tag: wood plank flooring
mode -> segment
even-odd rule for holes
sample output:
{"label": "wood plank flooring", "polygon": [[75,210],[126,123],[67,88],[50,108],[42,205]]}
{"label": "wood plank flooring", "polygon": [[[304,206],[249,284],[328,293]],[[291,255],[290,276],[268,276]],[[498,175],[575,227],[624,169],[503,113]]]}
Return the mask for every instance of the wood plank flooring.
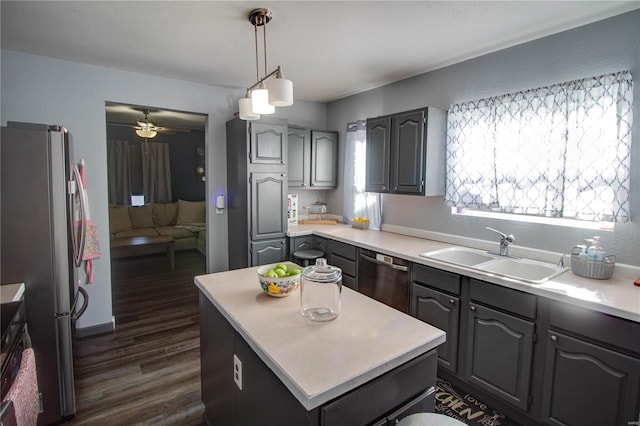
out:
{"label": "wood plank flooring", "polygon": [[205,273],[205,258],[198,251],[175,252],[176,270],[170,271],[164,254],[112,260],[112,283],[113,311],[116,318],[116,330],[112,333],[74,339],[74,362],[77,409],[77,416],[65,424],[85,425],[201,425],[203,410],[201,402],[198,293],[193,281],[194,276]]}

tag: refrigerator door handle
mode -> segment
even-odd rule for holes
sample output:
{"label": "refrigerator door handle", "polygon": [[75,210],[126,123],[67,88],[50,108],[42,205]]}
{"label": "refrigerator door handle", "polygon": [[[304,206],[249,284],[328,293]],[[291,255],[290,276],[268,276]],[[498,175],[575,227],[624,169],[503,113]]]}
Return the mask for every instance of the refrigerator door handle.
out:
{"label": "refrigerator door handle", "polygon": [[[71,186],[74,188],[69,191],[69,206],[70,212],[69,216],[71,223],[70,225],[73,233],[72,239],[74,262],[77,267],[81,266],[85,243],[86,223],[86,217],[85,206],[87,201],[85,192],[79,169],[77,165],[72,165]],[[77,210],[80,216],[76,219],[74,212]],[[79,226],[75,222],[79,221]]]}
{"label": "refrigerator door handle", "polygon": [[[87,309],[89,297],[87,291],[83,287],[79,286],[74,301],[73,305],[71,309],[71,317],[72,321],[74,321],[81,317]],[[82,305],[76,313],[76,307],[78,300],[78,294],[82,294],[83,301]]]}

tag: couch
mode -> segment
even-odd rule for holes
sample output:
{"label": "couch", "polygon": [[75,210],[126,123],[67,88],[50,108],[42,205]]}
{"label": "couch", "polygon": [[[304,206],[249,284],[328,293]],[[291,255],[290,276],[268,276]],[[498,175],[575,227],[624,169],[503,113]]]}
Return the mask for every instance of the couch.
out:
{"label": "couch", "polygon": [[206,256],[205,201],[194,202],[182,200],[172,203],[153,203],[142,206],[109,206],[109,213],[110,239],[126,238],[144,236],[171,236],[175,241],[175,251],[196,249],[202,254]]}

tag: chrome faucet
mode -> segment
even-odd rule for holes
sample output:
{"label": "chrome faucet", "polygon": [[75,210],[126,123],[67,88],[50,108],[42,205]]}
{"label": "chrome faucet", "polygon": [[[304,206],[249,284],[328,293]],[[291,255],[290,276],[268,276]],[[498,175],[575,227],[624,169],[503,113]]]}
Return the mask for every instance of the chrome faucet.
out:
{"label": "chrome faucet", "polygon": [[515,237],[512,235],[507,235],[493,228],[489,227],[485,227],[485,229],[498,233],[501,237],[500,242],[500,247],[499,252],[490,252],[490,254],[497,254],[501,256],[505,256],[514,258],[518,257],[509,255],[508,250],[509,245],[515,241]]}

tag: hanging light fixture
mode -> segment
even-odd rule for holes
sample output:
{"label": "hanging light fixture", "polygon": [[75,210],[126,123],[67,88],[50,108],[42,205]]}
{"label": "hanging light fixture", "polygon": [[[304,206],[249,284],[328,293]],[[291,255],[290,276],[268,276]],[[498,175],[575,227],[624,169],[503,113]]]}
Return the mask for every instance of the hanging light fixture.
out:
{"label": "hanging light fixture", "polygon": [[[282,69],[279,65],[272,73],[267,74],[267,62],[266,25],[272,18],[272,12],[267,9],[261,8],[250,11],[249,20],[254,27],[255,48],[256,62],[256,76],[257,82],[247,88],[246,97],[239,99],[239,118],[246,120],[254,120],[259,119],[262,114],[271,114],[275,112],[275,107],[289,106],[293,104],[293,85],[291,81],[284,78]],[[259,74],[258,29],[260,25],[263,29],[264,77],[260,78]]]}
{"label": "hanging light fixture", "polygon": [[143,112],[145,116],[143,120],[137,120],[136,133],[138,136],[145,139],[149,139],[153,138],[157,135],[157,131],[158,127],[154,126],[156,125],[148,119],[149,110],[144,110]]}

